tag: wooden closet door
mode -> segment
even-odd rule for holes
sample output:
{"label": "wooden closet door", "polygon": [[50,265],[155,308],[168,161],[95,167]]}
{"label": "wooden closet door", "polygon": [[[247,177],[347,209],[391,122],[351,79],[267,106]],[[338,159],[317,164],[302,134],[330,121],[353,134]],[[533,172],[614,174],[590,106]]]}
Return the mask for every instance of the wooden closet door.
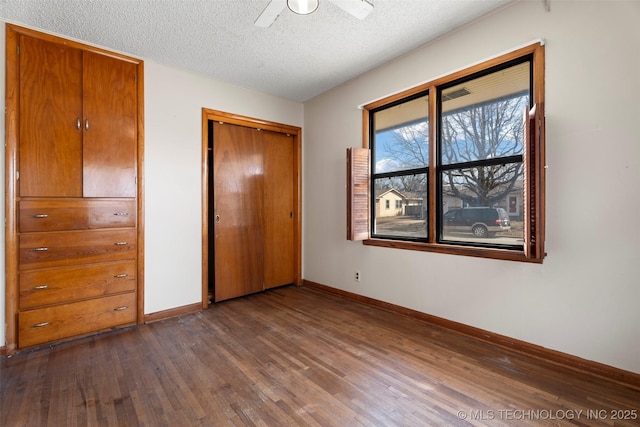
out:
{"label": "wooden closet door", "polygon": [[78,128],[82,115],[82,54],[80,50],[26,36],[20,36],[19,75],[19,173],[19,193],[21,197],[82,197],[82,131]]}
{"label": "wooden closet door", "polygon": [[83,123],[84,143],[83,193],[85,197],[136,197],[137,191],[136,182],[137,118],[137,87],[136,64],[91,52],[84,52],[83,68],[84,80],[84,119]]}
{"label": "wooden closet door", "polygon": [[264,162],[264,203],[263,207],[264,227],[264,275],[264,289],[293,283],[295,281],[294,256],[294,184],[294,140],[293,136],[281,133],[262,131]]}
{"label": "wooden closet door", "polygon": [[257,292],[263,290],[264,267],[262,214],[263,196],[263,156],[259,130],[236,125],[213,123],[213,160],[214,216],[215,302]]}

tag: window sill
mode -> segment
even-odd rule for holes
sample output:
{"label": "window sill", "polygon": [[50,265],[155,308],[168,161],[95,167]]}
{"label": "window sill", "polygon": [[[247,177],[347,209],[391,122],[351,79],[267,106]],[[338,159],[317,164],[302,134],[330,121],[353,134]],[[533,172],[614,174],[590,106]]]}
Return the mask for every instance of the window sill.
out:
{"label": "window sill", "polygon": [[445,254],[469,256],[476,257],[493,259],[541,264],[544,259],[531,258],[527,258],[523,251],[519,251],[490,248],[468,247],[438,243],[419,243],[395,240],[379,239],[367,239],[362,241],[364,245],[428,252],[432,252]]}

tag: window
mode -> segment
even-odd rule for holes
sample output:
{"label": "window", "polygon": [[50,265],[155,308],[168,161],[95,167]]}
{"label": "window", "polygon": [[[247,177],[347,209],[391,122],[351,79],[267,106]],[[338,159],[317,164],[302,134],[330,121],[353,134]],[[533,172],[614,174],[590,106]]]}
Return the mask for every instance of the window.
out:
{"label": "window", "polygon": [[[372,139],[371,148],[373,160],[371,166],[373,173],[372,189],[376,200],[393,196],[407,199],[420,206],[427,201],[427,191],[429,159],[429,124],[428,115],[429,111],[428,94],[418,94],[379,109],[369,115]],[[376,210],[372,213],[373,218],[371,235],[407,239],[425,239],[427,234],[423,209],[411,210],[416,214],[404,215],[401,209],[391,212],[380,212]]]}
{"label": "window", "polygon": [[[369,133],[363,145],[370,150],[368,220],[365,244],[525,261],[541,262],[544,257],[544,123],[543,116],[544,94],[544,47],[535,44],[365,106],[365,125]],[[396,200],[396,210],[389,209],[390,200]],[[379,209],[384,202],[386,209]]]}

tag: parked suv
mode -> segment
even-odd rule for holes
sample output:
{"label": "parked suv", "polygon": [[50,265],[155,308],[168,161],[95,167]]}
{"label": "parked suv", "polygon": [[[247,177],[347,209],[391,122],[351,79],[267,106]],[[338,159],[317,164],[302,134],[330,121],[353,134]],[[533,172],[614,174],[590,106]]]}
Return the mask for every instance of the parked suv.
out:
{"label": "parked suv", "polygon": [[494,235],[497,232],[510,230],[511,226],[507,212],[503,208],[485,207],[468,207],[470,208],[452,209],[445,213],[443,217],[443,233],[454,232],[471,232],[474,236],[482,238]]}

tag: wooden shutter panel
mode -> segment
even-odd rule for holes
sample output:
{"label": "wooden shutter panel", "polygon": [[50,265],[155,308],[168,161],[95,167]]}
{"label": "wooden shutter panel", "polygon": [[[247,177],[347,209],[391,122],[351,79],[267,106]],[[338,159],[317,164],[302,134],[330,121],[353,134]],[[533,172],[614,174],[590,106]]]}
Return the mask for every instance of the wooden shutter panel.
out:
{"label": "wooden shutter panel", "polygon": [[356,241],[359,240],[364,240],[369,238],[369,196],[370,174],[369,149],[352,147],[347,149],[347,239]]}
{"label": "wooden shutter panel", "polygon": [[524,251],[527,258],[535,259],[541,261],[544,257],[544,211],[545,207],[544,202],[545,173],[544,168],[544,103],[535,104],[530,110],[527,106],[524,117],[525,132],[523,154],[524,206],[524,224],[525,240]]}

